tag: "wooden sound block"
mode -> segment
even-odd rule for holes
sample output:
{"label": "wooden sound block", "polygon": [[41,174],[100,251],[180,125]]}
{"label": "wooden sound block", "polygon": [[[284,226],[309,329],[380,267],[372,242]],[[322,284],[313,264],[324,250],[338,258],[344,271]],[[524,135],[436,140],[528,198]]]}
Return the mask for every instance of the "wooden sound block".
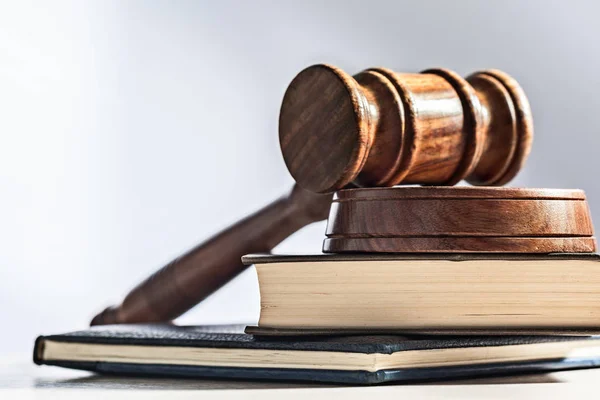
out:
{"label": "wooden sound block", "polygon": [[465,252],[486,253],[587,253],[596,251],[596,242],[585,193],[580,190],[501,188],[483,187],[395,187],[388,188],[350,189],[337,192],[331,205],[323,251],[329,253],[368,252],[381,253]]}

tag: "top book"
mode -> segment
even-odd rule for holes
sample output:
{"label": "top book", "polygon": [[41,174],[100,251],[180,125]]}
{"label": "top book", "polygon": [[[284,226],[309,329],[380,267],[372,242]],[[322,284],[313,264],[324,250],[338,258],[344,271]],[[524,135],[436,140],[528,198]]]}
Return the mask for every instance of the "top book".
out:
{"label": "top book", "polygon": [[600,256],[595,254],[518,255],[468,254],[380,255],[375,254],[286,256],[250,255],[243,257],[244,264],[255,264],[258,275],[261,300],[259,328],[287,330],[368,330],[427,331],[535,330],[595,329],[600,327]]}

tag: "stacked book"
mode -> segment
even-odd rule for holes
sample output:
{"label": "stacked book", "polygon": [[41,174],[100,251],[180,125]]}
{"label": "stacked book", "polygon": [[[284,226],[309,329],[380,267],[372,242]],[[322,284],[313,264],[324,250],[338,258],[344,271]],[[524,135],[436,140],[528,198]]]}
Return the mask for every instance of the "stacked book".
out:
{"label": "stacked book", "polygon": [[258,379],[275,379],[370,384],[394,380],[411,381],[588,367],[600,363],[600,337],[592,335],[600,317],[600,256],[583,255],[421,255],[335,255],[289,256],[249,255],[243,261],[256,265],[261,295],[260,325],[243,330],[243,326],[213,327],[188,327],[172,325],[126,325],[102,326],[70,334],[40,337],[36,343],[34,357],[35,363],[121,374]]}
{"label": "stacked book", "polygon": [[[395,218],[379,215],[375,224],[363,215],[352,222],[353,217],[365,211],[357,202],[341,201],[338,194],[332,208],[325,247],[337,245],[337,253],[312,255],[246,255],[243,262],[256,267],[260,290],[261,311],[258,326],[240,327],[189,327],[170,325],[126,325],[104,326],[67,334],[39,337],[34,348],[35,363],[114,373],[171,376],[293,380],[367,384],[395,381],[427,380],[590,367],[600,364],[600,306],[600,257],[584,246],[595,245],[588,214],[578,218],[575,224],[569,218],[588,208],[582,193],[552,192],[532,200],[530,192],[497,192],[494,199],[481,199],[481,192],[453,189],[462,200],[446,199],[435,208],[426,202],[439,202],[432,194],[411,205],[415,192],[403,188],[400,197],[382,199],[389,206],[397,200],[405,202],[392,208]],[[467,218],[468,224],[455,223],[459,219],[435,214],[435,209],[447,216],[448,207]],[[436,246],[408,253],[404,246]],[[471,210],[467,198],[474,199],[482,205]],[[519,207],[520,212],[512,212],[506,200]],[[487,206],[501,211],[487,217]],[[437,233],[436,224],[454,232]],[[368,194],[372,201],[372,188],[352,195]],[[499,250],[509,242],[513,252]],[[533,200],[532,214],[523,212]],[[512,200],[498,199],[499,194],[512,196]],[[440,242],[451,252],[439,252]],[[418,229],[434,233],[426,238]],[[495,251],[481,252],[481,245]],[[465,246],[480,246],[478,252]],[[421,214],[418,207],[425,207],[427,213]],[[384,237],[381,232],[394,233]]]}

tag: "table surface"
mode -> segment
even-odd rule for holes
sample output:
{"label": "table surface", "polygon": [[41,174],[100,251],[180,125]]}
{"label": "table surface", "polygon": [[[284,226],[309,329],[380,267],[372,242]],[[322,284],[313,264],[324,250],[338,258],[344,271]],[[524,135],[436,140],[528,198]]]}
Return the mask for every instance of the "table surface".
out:
{"label": "table surface", "polygon": [[428,383],[375,386],[346,386],[303,383],[242,381],[226,380],[114,377],[97,375],[86,372],[46,366],[35,366],[27,356],[13,357],[0,357],[0,398],[36,398],[80,399],[83,394],[87,398],[104,400],[124,398],[163,399],[197,397],[201,390],[203,399],[228,398],[292,399],[310,396],[311,400],[329,399],[335,396],[346,399],[370,397],[370,400],[390,398],[399,399],[432,399],[436,398],[461,399],[497,399],[501,398],[524,399],[569,398],[597,395],[600,378],[600,369],[592,369],[552,373]]}

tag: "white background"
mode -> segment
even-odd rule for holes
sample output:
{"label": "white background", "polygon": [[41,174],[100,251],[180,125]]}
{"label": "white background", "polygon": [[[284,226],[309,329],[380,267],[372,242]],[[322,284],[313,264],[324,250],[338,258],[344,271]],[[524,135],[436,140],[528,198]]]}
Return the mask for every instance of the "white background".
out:
{"label": "white background", "polygon": [[[384,66],[406,72],[444,65],[464,75],[479,69],[493,67],[508,71],[524,86],[532,105],[536,130],[534,148],[526,168],[512,184],[517,186],[585,188],[597,221],[600,216],[600,189],[597,185],[600,105],[599,7],[596,2],[558,1],[362,1],[264,1],[260,2],[152,1],[0,2],[0,352],[30,352],[35,335],[84,328],[92,316],[106,306],[119,301],[130,288],[160,266],[208,236],[279,196],[292,184],[278,149],[277,120],[279,105],[286,86],[296,73],[310,64],[327,61],[353,73],[369,67]],[[180,320],[187,323],[247,322],[258,318],[258,296],[255,272],[250,270]],[[322,222],[300,232],[277,248],[281,252],[319,252],[325,227]]]}

